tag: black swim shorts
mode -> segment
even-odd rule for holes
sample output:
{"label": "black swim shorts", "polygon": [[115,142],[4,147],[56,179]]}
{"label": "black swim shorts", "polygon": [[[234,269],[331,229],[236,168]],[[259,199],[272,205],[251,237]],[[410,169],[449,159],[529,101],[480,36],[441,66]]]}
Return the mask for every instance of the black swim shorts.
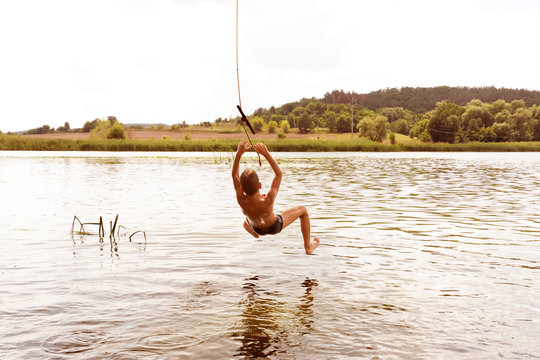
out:
{"label": "black swim shorts", "polygon": [[276,215],[276,222],[272,225],[270,227],[264,228],[260,228],[252,226],[253,229],[257,234],[262,235],[270,235],[277,234],[282,230],[283,224],[283,220],[281,215]]}

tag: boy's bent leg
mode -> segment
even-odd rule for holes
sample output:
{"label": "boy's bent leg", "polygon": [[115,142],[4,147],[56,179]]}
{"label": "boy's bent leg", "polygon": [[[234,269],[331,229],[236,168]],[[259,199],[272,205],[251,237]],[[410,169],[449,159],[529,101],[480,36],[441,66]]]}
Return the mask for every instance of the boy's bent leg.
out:
{"label": "boy's bent leg", "polygon": [[319,244],[320,240],[315,236],[312,242],[310,239],[310,221],[308,212],[305,206],[298,206],[291,209],[284,211],[281,215],[283,219],[283,229],[289,225],[293,222],[300,217],[301,229],[303,237],[306,254],[312,254]]}
{"label": "boy's bent leg", "polygon": [[259,236],[253,229],[250,224],[246,221],[244,221],[244,224],[243,224],[246,231],[256,238],[259,238]]}

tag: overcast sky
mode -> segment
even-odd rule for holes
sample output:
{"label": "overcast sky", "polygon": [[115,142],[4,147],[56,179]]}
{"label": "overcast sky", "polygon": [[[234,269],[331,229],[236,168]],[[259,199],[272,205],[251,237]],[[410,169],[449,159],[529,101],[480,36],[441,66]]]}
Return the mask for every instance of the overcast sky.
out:
{"label": "overcast sky", "polygon": [[[198,123],[236,115],[237,94],[235,52],[235,0],[0,0],[0,131],[19,131],[47,124],[56,127],[67,121],[74,127],[81,127],[86,121],[113,115],[124,123]],[[540,90],[540,56],[539,35],[540,1],[502,0],[435,1],[431,0],[375,1],[346,0],[240,0],[240,76],[243,107],[249,114],[259,107],[276,106],[305,97],[322,97],[326,92],[339,89],[361,93],[389,87],[415,86],[492,86]]]}

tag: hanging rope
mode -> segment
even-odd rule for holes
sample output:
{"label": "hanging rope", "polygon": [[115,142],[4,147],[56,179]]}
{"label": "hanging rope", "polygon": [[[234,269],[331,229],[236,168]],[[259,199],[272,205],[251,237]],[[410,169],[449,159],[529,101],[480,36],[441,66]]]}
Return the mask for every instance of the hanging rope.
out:
{"label": "hanging rope", "polygon": [[239,66],[238,45],[238,17],[239,19],[238,13],[239,3],[238,5],[238,0],[236,0],[236,63],[237,81],[237,85],[238,93],[239,105],[240,109],[242,105],[241,100],[240,86],[239,73]]}
{"label": "hanging rope", "polygon": [[239,6],[238,4],[238,0],[236,0],[236,61],[237,83],[239,104],[237,107],[241,115],[241,123],[250,144],[252,148],[256,151],[258,158],[259,166],[262,166],[260,155],[255,149],[245,126],[247,124],[254,135],[255,132],[249,121],[247,117],[244,113],[242,109],[239,73],[239,67],[238,44],[238,10]]}

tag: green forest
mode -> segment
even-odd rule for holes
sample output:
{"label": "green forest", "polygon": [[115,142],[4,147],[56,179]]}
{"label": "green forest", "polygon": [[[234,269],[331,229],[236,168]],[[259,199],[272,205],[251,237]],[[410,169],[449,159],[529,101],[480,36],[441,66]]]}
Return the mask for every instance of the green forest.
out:
{"label": "green forest", "polygon": [[[365,94],[335,90],[326,94],[321,98],[305,98],[276,107],[257,109],[250,117],[250,121],[257,132],[277,133],[279,138],[285,138],[287,133],[294,131],[302,134],[315,133],[356,133],[361,137],[374,141],[381,142],[388,138],[393,144],[396,134],[402,134],[426,143],[511,142],[540,141],[540,91],[486,87],[471,88],[467,87],[450,87],[442,86],[430,88],[395,88],[376,91]],[[126,138],[125,127],[112,115],[105,119],[96,119],[86,122],[82,129],[71,129],[68,122],[56,129],[47,125],[26,131],[25,134],[43,134],[57,132],[90,132],[90,138],[121,139]],[[231,132],[241,132],[240,117],[226,119],[218,118],[214,122],[206,121],[195,126],[206,128],[219,127],[227,123],[237,128]],[[189,126],[184,122],[170,126],[159,124],[158,129],[169,128],[173,131],[181,131]]]}
{"label": "green forest", "polygon": [[252,114],[251,121],[259,131],[266,125],[269,129],[278,127],[285,128],[297,128],[299,133],[308,133],[321,129],[336,133],[359,132],[361,136],[376,141],[384,140],[388,133],[399,133],[428,142],[465,143],[474,141],[483,142],[501,142],[534,141],[540,140],[540,106],[540,91],[519,90],[489,87],[478,88],[456,87],[437,87],[433,88],[407,88],[382,90],[366,94],[359,94],[337,90],[325,94],[322,99],[311,98],[285,104],[279,107],[259,108]]}

